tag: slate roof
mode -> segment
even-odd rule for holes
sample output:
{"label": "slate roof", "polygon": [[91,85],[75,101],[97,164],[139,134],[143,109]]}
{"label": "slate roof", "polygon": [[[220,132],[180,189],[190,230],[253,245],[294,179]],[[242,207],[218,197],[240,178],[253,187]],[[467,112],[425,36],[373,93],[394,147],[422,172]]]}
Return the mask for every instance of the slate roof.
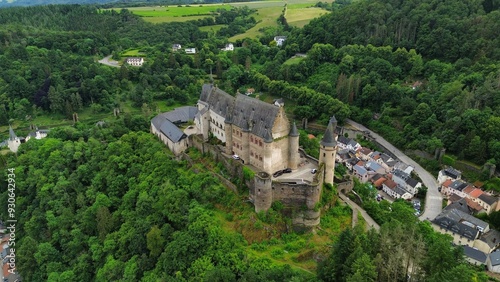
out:
{"label": "slate roof", "polygon": [[460,175],[461,177],[461,172],[451,167],[449,167],[443,170],[443,174],[454,179],[457,179]]}
{"label": "slate roof", "polygon": [[381,169],[383,169],[382,166],[377,163],[373,161],[368,161],[365,166],[368,168],[373,171],[377,171]]}
{"label": "slate roof", "polygon": [[173,123],[175,124],[184,123],[193,120],[197,112],[198,111],[196,107],[190,106],[186,106],[178,108],[177,108],[172,111],[163,113],[162,115],[167,119]]}
{"label": "slate roof", "polygon": [[337,143],[335,140],[334,135],[335,130],[334,125],[336,125],[336,121],[334,117],[333,116],[330,120],[324,135],[320,143],[322,146],[329,147],[335,147]]}
{"label": "slate roof", "polygon": [[500,251],[495,251],[497,252],[490,253],[489,256],[491,263],[492,266],[500,265]]}
{"label": "slate roof", "polygon": [[464,251],[464,255],[475,260],[480,262],[484,264],[486,263],[487,255],[481,251],[477,250],[466,245],[464,247],[463,245]]}
{"label": "slate roof", "polygon": [[357,171],[360,175],[363,175],[367,174],[367,170],[363,167],[359,165],[355,165],[353,168],[353,170]]}
{"label": "slate roof", "polygon": [[492,205],[497,201],[497,198],[489,195],[485,193],[481,194],[478,198],[484,202],[491,206]]}
{"label": "slate roof", "polygon": [[405,181],[409,178],[411,177],[408,174],[401,170],[397,169],[395,169],[394,171],[393,169],[392,175],[402,179]]}
{"label": "slate roof", "polygon": [[381,157],[384,162],[387,162],[393,158],[388,155],[384,153],[383,154],[382,152]]}
{"label": "slate roof", "polygon": [[404,188],[399,185],[397,185],[394,189],[395,192],[401,196],[402,196],[406,193],[408,193]]}
{"label": "slate roof", "polygon": [[168,138],[174,142],[178,142],[186,137],[187,137],[177,126],[168,120],[165,120],[162,124],[160,128],[160,131]]}
{"label": "slate roof", "polygon": [[409,166],[410,167],[409,165],[399,161],[397,161],[396,164],[395,163],[393,167],[396,169],[398,169],[402,171],[406,170]]}
{"label": "slate roof", "polygon": [[464,182],[460,180],[456,180],[448,187],[454,189],[458,191],[462,191],[467,187],[467,183]]}
{"label": "slate roof", "polygon": [[488,225],[487,223],[457,209],[445,209],[431,222],[450,231],[465,237],[473,241],[477,236],[480,230],[484,230]]}
{"label": "slate roof", "polygon": [[[469,207],[465,198],[460,198],[459,200],[455,201],[443,209],[445,210],[449,210],[456,209],[461,211],[467,214],[471,214],[471,210]],[[457,194],[452,194],[455,195]]]}
{"label": "slate roof", "polygon": [[347,145],[351,140],[352,139],[347,138],[344,136],[340,135],[339,137],[338,135],[337,142],[340,143]]}
{"label": "slate roof", "polygon": [[415,188],[418,184],[419,182],[416,180],[410,177],[411,178],[406,179],[406,181],[405,181],[407,185],[409,185],[411,187]]}
{"label": "slate roof", "polygon": [[293,122],[293,124],[289,134],[290,137],[298,137],[299,135],[299,133],[295,122]]}
{"label": "slate roof", "polygon": [[354,148],[355,147],[359,145],[359,143],[354,140],[350,139],[350,140],[347,145],[348,145]]}
{"label": "slate roof", "polygon": [[214,86],[209,84],[203,85],[200,97],[200,101],[207,103],[212,111],[221,116],[226,117],[230,116],[230,121],[238,127],[249,130],[251,133],[264,139],[268,138],[272,138],[272,133],[267,133],[268,129],[272,130],[274,123],[280,109],[273,105],[247,96],[242,94],[238,94],[234,97]]}
{"label": "slate roof", "polygon": [[480,240],[486,243],[490,248],[494,248],[496,246],[500,244],[500,232],[496,230],[492,229],[489,230],[489,231],[481,235]]}
{"label": "slate roof", "polygon": [[12,141],[16,139],[17,137],[13,130],[11,126],[9,124],[9,139]]}

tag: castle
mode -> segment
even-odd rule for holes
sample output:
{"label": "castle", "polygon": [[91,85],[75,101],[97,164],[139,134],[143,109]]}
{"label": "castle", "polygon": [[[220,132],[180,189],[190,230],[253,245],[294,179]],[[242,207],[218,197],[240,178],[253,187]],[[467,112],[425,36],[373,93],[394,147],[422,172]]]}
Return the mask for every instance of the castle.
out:
{"label": "castle", "polygon": [[[320,212],[317,205],[321,197],[323,183],[333,184],[334,178],[335,157],[337,148],[335,131],[337,124],[335,117],[331,118],[320,144],[319,161],[299,150],[299,134],[295,123],[291,124],[286,116],[284,108],[240,94],[232,96],[213,85],[205,84],[202,88],[201,95],[196,107],[184,107],[156,116],[151,122],[151,132],[159,137],[175,155],[180,155],[186,148],[194,146],[203,152],[207,150],[216,155],[216,159],[232,171],[241,170],[244,165],[249,165],[257,172],[249,185],[249,196],[254,205],[256,212],[268,210],[274,201],[281,201],[284,206],[293,210],[293,225],[309,228],[319,224]],[[291,179],[273,179],[270,174],[289,167],[293,172],[307,170],[306,177]],[[224,146],[222,151],[206,143],[211,138],[217,138]],[[194,125],[183,131],[178,128],[177,124],[193,121]],[[318,172],[312,175],[309,169],[303,166],[307,163]],[[233,155],[238,155],[241,161],[232,159]]]}

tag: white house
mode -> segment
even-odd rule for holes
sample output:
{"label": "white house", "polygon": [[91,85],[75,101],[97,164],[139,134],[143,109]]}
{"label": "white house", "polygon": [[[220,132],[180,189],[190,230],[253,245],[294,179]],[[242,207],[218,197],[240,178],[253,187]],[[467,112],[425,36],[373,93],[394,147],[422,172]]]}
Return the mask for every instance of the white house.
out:
{"label": "white house", "polygon": [[234,45],[231,43],[229,43],[225,45],[225,48],[220,49],[223,51],[234,51]]}
{"label": "white house", "polygon": [[484,252],[468,246],[463,246],[464,250],[464,256],[465,260],[474,265],[484,265],[486,264],[487,256]]}
{"label": "white house", "polygon": [[440,171],[439,170],[437,181],[438,179],[438,183],[441,184],[445,182],[448,179],[452,180],[452,181],[461,179],[461,172],[451,167],[449,167]]}
{"label": "white house", "polygon": [[495,251],[497,252],[490,253],[486,261],[487,267],[489,271],[497,273],[500,273],[500,251]]}
{"label": "white house", "polygon": [[286,39],[286,36],[276,36],[275,35],[274,40],[277,44],[277,46],[281,47]]}
{"label": "white house", "polygon": [[186,54],[195,54],[196,52],[196,48],[186,48],[185,51]]}
{"label": "white house", "polygon": [[144,62],[144,59],[141,57],[128,57],[125,62],[129,65],[134,66],[142,66]]}
{"label": "white house", "polygon": [[172,47],[172,51],[174,51],[174,52],[179,50],[183,48],[182,47],[181,44],[173,44]]}

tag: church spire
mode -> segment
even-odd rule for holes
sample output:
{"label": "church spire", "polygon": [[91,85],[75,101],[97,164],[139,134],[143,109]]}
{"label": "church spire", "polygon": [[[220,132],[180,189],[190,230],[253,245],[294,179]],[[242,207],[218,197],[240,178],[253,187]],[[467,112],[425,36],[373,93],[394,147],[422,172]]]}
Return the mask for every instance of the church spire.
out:
{"label": "church spire", "polygon": [[295,122],[294,121],[291,129],[289,133],[289,136],[292,137],[298,137],[299,135],[299,133]]}
{"label": "church spire", "polygon": [[9,139],[13,141],[13,140],[17,139],[17,137],[13,130],[14,129],[10,126],[12,125],[9,125]]}

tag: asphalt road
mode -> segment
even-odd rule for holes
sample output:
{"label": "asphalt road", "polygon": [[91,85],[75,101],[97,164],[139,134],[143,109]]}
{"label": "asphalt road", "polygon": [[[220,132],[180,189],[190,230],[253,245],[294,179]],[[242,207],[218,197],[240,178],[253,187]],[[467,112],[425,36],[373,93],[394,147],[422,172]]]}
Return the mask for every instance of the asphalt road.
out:
{"label": "asphalt road", "polygon": [[112,57],[112,55],[108,55],[110,56],[105,57],[101,60],[98,61],[99,63],[114,67],[120,67],[119,63],[117,62],[119,61],[115,61],[111,59]]}
{"label": "asphalt road", "polygon": [[420,220],[433,219],[442,211],[442,197],[438,189],[438,184],[436,178],[424,169],[417,163],[404,154],[398,149],[388,142],[383,138],[377,134],[360,124],[353,121],[349,119],[346,119],[346,123],[359,130],[364,131],[370,132],[371,136],[382,146],[391,152],[401,161],[409,165],[413,166],[416,174],[421,178],[422,182],[428,189],[426,197],[425,208],[424,213],[420,216]]}

